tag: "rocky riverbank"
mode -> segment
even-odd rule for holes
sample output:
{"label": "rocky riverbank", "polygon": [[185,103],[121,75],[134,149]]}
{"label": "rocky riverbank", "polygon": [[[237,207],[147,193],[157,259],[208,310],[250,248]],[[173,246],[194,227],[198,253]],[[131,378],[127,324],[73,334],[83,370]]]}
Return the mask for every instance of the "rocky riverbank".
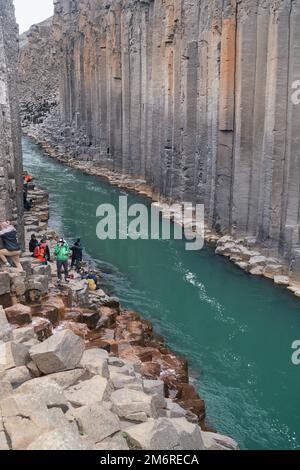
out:
{"label": "rocky riverbank", "polygon": [[[198,228],[194,225],[192,229],[199,231],[200,235],[204,236],[206,242],[215,249],[216,254],[226,257],[240,269],[253,276],[259,276],[267,279],[282,287],[286,288],[295,296],[300,297],[300,284],[298,279],[298,275],[284,259],[274,255],[274,251],[268,249],[264,249],[259,245],[254,237],[245,237],[235,238],[229,235],[220,235],[206,225],[203,227]],[[48,155],[65,165],[81,171],[89,175],[99,177],[105,179],[113,185],[133,192],[141,196],[150,198],[156,204],[160,207],[163,216],[170,217],[170,204],[150,187],[145,181],[133,178],[128,175],[122,175],[96,164],[87,158],[85,161],[76,159],[72,154],[65,153],[61,154],[59,148],[52,142],[51,135],[47,136],[45,128],[42,124],[38,126],[32,125],[23,128],[23,132],[29,137],[34,139],[45,151]],[[171,219],[176,223],[181,223],[181,216],[176,217],[176,213],[171,215]],[[192,221],[187,222],[193,225]]]}
{"label": "rocky riverbank", "polygon": [[[2,268],[0,275],[1,287],[0,298],[0,386],[1,390],[0,449],[122,449],[237,449],[237,444],[231,439],[209,431],[205,425],[205,405],[189,381],[187,361],[179,357],[167,348],[162,338],[156,337],[150,322],[142,320],[138,313],[124,310],[118,300],[107,295],[104,290],[90,291],[79,276],[73,275],[69,283],[59,287],[56,282],[54,262],[43,267],[26,252],[22,258],[23,274],[12,268]],[[32,211],[25,214],[25,235],[27,244],[32,233],[42,236],[46,235],[52,252],[57,234],[48,228],[49,207],[47,193],[37,188],[28,192],[33,204]]]}

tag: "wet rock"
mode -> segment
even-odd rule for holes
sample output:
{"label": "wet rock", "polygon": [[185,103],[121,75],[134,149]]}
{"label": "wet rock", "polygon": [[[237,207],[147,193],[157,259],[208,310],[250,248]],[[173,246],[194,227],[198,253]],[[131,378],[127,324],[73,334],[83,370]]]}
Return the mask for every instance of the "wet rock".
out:
{"label": "wet rock", "polygon": [[4,272],[0,272],[0,296],[2,295],[9,294],[10,292],[10,277],[8,273]]}
{"label": "wet rock", "polygon": [[78,425],[79,430],[90,438],[95,443],[99,443],[104,439],[115,434],[116,433],[121,430],[120,422],[117,416],[100,403],[96,403],[73,410],[72,412]]}
{"label": "wet rock", "polygon": [[10,383],[13,388],[16,388],[20,386],[26,382],[31,380],[32,378],[30,372],[26,366],[22,366],[10,369],[5,372],[0,373],[0,381],[5,381],[9,383]]}
{"label": "wet rock", "polygon": [[32,322],[31,310],[30,307],[26,306],[22,304],[16,304],[11,307],[5,309],[5,312],[9,323],[20,326],[23,326],[28,324]]}
{"label": "wet rock", "polygon": [[90,444],[86,441],[77,433],[76,433],[71,429],[67,429],[63,428],[62,430],[53,430],[47,433],[43,434],[31,443],[26,449],[32,451],[36,450],[40,450],[45,451],[45,450],[66,451],[75,450],[73,451],[91,450],[92,448]]}
{"label": "wet rock", "polygon": [[86,380],[66,389],[65,393],[66,397],[71,404],[76,407],[81,406],[89,405],[93,404],[97,402],[106,401],[110,398],[111,390],[108,380],[100,376],[96,376],[88,380]]}
{"label": "wet rock", "polygon": [[113,411],[121,418],[127,419],[127,416],[130,415],[141,412],[146,413],[147,416],[152,417],[157,417],[157,410],[155,406],[155,402],[153,396],[147,394],[143,392],[138,391],[124,388],[116,391],[111,394],[111,399],[113,406]]}
{"label": "wet rock", "polygon": [[225,436],[218,434],[209,432],[205,432],[201,432],[205,449],[208,450],[239,450],[238,444],[232,439],[226,436]]}
{"label": "wet rock", "polygon": [[101,349],[97,349],[89,349],[84,352],[82,358],[80,362],[80,367],[84,368],[90,372],[91,374],[98,375],[105,378],[109,378],[108,359],[108,354],[105,350]]}
{"label": "wet rock", "polygon": [[26,364],[30,359],[28,349],[23,345],[18,343],[12,342],[8,342],[0,344],[0,372],[3,372],[7,370],[26,365]]}
{"label": "wet rock", "polygon": [[45,374],[49,374],[75,368],[79,363],[85,348],[85,344],[83,340],[67,329],[54,335],[39,345],[37,345],[30,349],[30,356],[41,372]]}

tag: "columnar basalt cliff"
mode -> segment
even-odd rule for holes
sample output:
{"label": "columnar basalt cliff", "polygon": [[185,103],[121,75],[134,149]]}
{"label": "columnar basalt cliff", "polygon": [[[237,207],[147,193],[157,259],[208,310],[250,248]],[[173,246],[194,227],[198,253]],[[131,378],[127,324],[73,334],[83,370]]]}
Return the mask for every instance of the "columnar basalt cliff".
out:
{"label": "columnar basalt cliff", "polygon": [[19,90],[21,113],[23,123],[28,123],[41,124],[45,118],[57,104],[59,83],[59,66],[56,53],[56,49],[52,32],[52,18],[50,18],[37,25],[33,25],[27,33],[23,33],[20,38],[20,57],[19,80]]}
{"label": "columnar basalt cliff", "polygon": [[59,154],[91,161],[95,164],[146,181],[158,195],[170,201],[192,201],[204,203],[208,225],[223,234],[253,237],[268,255],[281,255],[291,264],[294,277],[300,277],[299,213],[300,189],[300,108],[292,100],[294,82],[300,79],[300,0],[142,0],[109,0],[102,2],[95,0],[56,0],[53,27],[57,57],[60,63],[60,123],[56,113],[39,130],[57,149]]}
{"label": "columnar basalt cliff", "polygon": [[21,139],[21,132],[19,116],[17,85],[18,39],[18,29],[15,21],[13,4],[11,0],[0,0],[0,143],[0,221],[8,219],[18,224],[20,239],[23,239],[22,221],[23,213],[22,184],[22,162]]}

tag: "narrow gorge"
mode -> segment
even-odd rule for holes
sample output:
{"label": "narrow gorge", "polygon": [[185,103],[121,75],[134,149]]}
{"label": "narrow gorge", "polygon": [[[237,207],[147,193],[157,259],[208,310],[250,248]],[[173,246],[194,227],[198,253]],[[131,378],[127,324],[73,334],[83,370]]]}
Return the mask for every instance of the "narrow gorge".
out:
{"label": "narrow gorge", "polygon": [[[52,25],[31,28],[28,40],[21,53],[21,86],[25,124],[38,120],[35,131],[62,155],[81,161],[91,161],[95,167],[104,167],[147,183],[155,195],[167,201],[192,201],[205,204],[206,223],[218,233],[253,238],[267,256],[280,256],[288,266],[294,279],[298,280],[300,273],[299,228],[299,148],[300,107],[293,100],[300,74],[299,28],[300,0],[218,0],[197,2],[190,0],[97,1],[89,0],[56,1]],[[35,118],[25,110],[36,109]],[[40,103],[37,94],[41,95],[47,104]],[[45,97],[45,82],[49,90]]]}
{"label": "narrow gorge", "polygon": [[[135,451],[270,450],[300,450],[299,379],[300,279],[300,0],[53,0],[53,16],[19,32],[15,17],[22,17],[19,0],[0,0],[0,256],[0,450],[58,450]],[[130,207],[143,205],[148,217],[154,205],[161,213],[157,228],[163,232],[166,220],[172,228],[190,226],[194,234],[204,225],[191,217],[187,222],[168,212],[171,204],[203,204],[205,219],[203,250],[188,251],[185,238],[153,237],[149,224],[143,236],[132,238],[126,225],[126,236],[100,238],[98,230],[99,207],[113,207],[117,219],[124,196]],[[7,232],[18,240],[20,245],[16,254],[7,244]]]}

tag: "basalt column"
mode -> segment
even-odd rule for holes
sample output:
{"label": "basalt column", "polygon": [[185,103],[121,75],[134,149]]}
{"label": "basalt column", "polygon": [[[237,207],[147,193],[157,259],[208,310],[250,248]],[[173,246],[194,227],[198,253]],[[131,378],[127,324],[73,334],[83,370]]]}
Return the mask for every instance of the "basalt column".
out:
{"label": "basalt column", "polygon": [[56,55],[60,63],[60,118],[48,123],[44,132],[62,154],[102,166],[147,182],[160,197],[169,201],[193,201],[204,204],[207,224],[220,233],[253,238],[270,255],[281,255],[291,262],[295,273],[300,276],[300,168],[300,106],[292,100],[295,84],[300,82],[299,0],[105,0],[56,0],[53,20]]}
{"label": "basalt column", "polygon": [[1,143],[0,148],[0,221],[7,220],[17,223],[19,231],[20,240],[23,241],[23,229],[22,225],[23,211],[22,163],[21,138],[17,85],[18,41],[18,29],[15,21],[13,4],[11,0],[0,0],[0,112],[0,139]]}

